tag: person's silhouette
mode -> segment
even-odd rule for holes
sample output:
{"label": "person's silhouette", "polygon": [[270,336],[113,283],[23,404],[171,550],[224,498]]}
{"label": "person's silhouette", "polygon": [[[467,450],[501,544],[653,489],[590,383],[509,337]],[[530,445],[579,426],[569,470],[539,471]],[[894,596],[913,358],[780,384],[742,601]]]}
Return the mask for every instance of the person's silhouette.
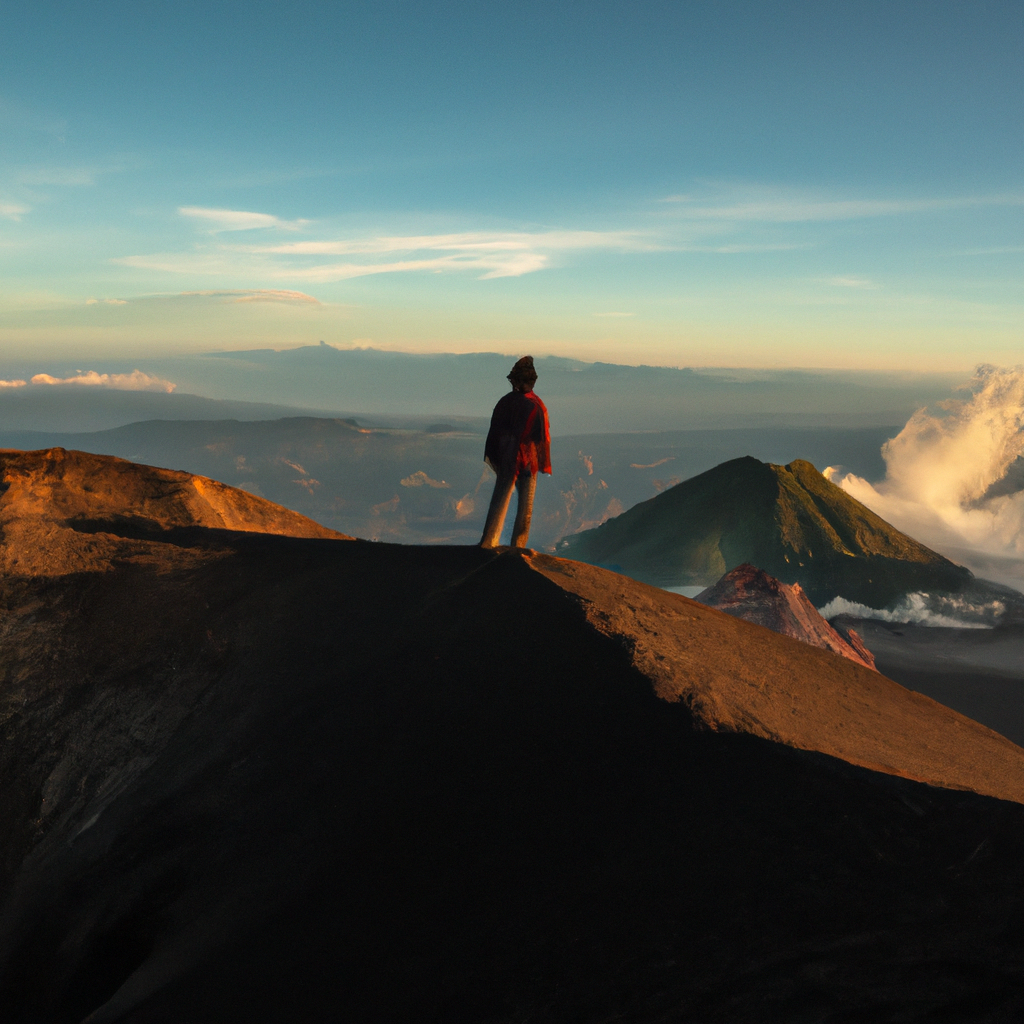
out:
{"label": "person's silhouette", "polygon": [[480,546],[494,549],[498,544],[513,489],[518,492],[518,507],[512,535],[512,547],[525,547],[528,539],[538,472],[551,474],[550,453],[550,434],[546,406],[533,391],[537,375],[531,355],[518,360],[507,376],[514,390],[502,398],[494,408],[485,447],[485,460],[497,475]]}

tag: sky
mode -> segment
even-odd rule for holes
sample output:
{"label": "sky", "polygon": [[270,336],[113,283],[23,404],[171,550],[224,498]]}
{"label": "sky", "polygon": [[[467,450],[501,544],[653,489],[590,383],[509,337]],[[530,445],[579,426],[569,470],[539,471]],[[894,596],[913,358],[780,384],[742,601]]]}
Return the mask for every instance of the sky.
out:
{"label": "sky", "polygon": [[35,359],[139,359],[194,352],[317,344],[427,352],[495,351],[674,366],[818,367],[969,372],[976,363],[1018,364],[1024,335],[1024,4],[1013,2],[713,2],[563,2],[165,3],[0,2],[0,357]]}

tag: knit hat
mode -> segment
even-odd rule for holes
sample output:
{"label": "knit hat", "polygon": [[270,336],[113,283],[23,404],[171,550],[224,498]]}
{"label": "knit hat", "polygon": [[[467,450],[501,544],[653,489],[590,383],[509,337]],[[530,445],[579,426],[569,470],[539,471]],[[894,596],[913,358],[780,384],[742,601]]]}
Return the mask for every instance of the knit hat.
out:
{"label": "knit hat", "polygon": [[517,361],[508,375],[507,379],[514,384],[519,382],[532,384],[536,382],[538,376],[534,366],[533,356],[528,355],[521,358]]}

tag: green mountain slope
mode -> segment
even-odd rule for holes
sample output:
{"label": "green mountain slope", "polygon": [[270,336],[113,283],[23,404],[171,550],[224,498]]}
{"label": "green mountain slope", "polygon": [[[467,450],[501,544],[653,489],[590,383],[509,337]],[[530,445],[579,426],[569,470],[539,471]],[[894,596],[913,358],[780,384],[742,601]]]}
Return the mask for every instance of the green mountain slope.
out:
{"label": "green mountain slope", "polygon": [[809,462],[798,460],[781,467],[747,457],[732,460],[674,487],[598,527],[562,540],[557,552],[564,557],[614,567],[635,578],[662,586],[710,585],[736,566],[748,562],[787,583],[799,583],[818,606],[838,595],[879,608],[908,592],[920,590],[959,591],[971,581],[971,573],[897,530],[825,478]]}

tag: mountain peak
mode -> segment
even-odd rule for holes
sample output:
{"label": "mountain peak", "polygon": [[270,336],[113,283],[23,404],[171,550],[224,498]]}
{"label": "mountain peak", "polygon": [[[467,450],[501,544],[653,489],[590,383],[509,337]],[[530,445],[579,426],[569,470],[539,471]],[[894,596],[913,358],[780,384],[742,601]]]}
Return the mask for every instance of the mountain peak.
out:
{"label": "mountain peak", "polygon": [[696,600],[703,604],[801,641],[833,652],[871,669],[876,669],[874,658],[853,630],[845,638],[821,616],[798,583],[786,585],[753,565],[743,564],[728,573],[713,586],[697,596]]}

